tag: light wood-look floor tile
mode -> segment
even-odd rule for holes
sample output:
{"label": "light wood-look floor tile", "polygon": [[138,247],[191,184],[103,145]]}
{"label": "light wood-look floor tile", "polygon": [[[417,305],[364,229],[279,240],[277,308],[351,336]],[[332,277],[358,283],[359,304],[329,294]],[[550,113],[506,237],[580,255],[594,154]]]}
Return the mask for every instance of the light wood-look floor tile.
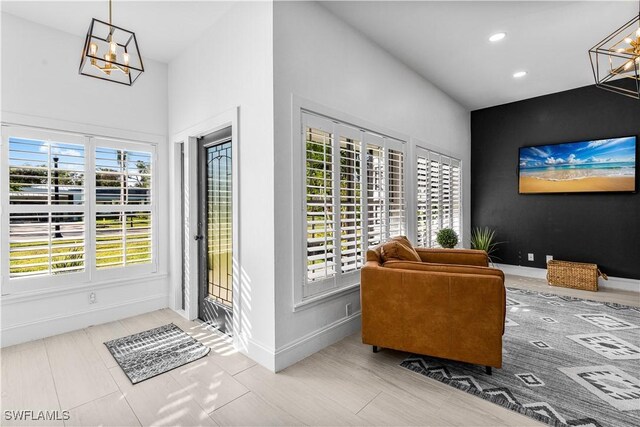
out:
{"label": "light wood-look floor tile", "polygon": [[44,345],[30,345],[21,347],[24,351],[13,350],[6,352],[3,348],[1,356],[1,392],[0,406],[2,414],[2,425],[63,425],[62,421],[34,421],[30,419],[22,421],[9,420],[5,419],[5,411],[18,411],[22,410],[43,411],[59,411],[60,407],[52,374]]}
{"label": "light wood-look floor tile", "polygon": [[218,332],[199,320],[190,321],[169,309],[164,309],[154,312],[154,317],[163,320],[164,324],[172,322],[196,339],[211,348],[210,357],[230,375],[234,375],[257,364],[256,362],[242,354],[242,353],[235,349],[231,338]]}
{"label": "light wood-look floor tile", "polygon": [[140,423],[121,392],[118,391],[70,410],[69,420],[65,421],[65,426],[139,426]]}
{"label": "light wood-look floor tile", "polygon": [[266,402],[254,393],[250,392],[209,414],[220,426],[293,426],[302,425],[302,422],[298,420],[285,411]]}
{"label": "light wood-look floor tile", "polygon": [[[55,410],[72,408],[68,425],[183,425],[311,425],[381,425],[542,426],[539,422],[398,366],[407,353],[385,349],[374,355],[370,346],[362,345],[359,333],[345,338],[278,374],[273,374],[235,350],[230,339],[198,321],[189,321],[166,309],[70,333],[2,349],[1,410]],[[172,322],[212,349],[207,357],[133,386],[103,345],[105,341],[163,325]],[[582,298],[640,306],[640,296],[636,293],[606,289],[597,293],[548,286],[544,280],[507,276],[507,285]],[[29,421],[27,425],[53,425],[50,421],[39,423]],[[13,424],[3,420],[3,426]]]}
{"label": "light wood-look floor tile", "polygon": [[191,392],[195,386],[184,386],[180,384],[168,373],[157,376],[133,385],[120,368],[116,367],[109,369],[122,393],[139,420],[144,426],[159,425],[184,426],[212,426],[217,425],[198,404]]}
{"label": "light wood-look floor tile", "polygon": [[108,341],[130,335],[129,330],[123,326],[121,322],[116,321],[108,323],[89,327],[85,329],[88,336],[106,367],[109,368],[117,366],[117,362],[113,357],[104,343]]}
{"label": "light wood-look floor tile", "polygon": [[377,376],[366,373],[358,376],[357,368],[345,376],[345,365],[336,364],[334,360],[320,353],[317,353],[279,373],[282,376],[290,376],[328,398],[337,402],[353,413],[357,413],[379,394],[383,390],[384,385]]}
{"label": "light wood-look floor tile", "polygon": [[403,399],[396,397],[385,392],[380,392],[371,402],[358,413],[358,416],[364,419],[367,425],[382,426],[447,426],[451,425],[438,416],[438,407],[428,405],[416,398],[411,398],[409,394]]}
{"label": "light wood-look floor tile", "polygon": [[275,374],[260,366],[255,366],[236,375],[236,379],[267,402],[289,413],[297,419],[308,425],[324,426],[365,425],[365,421],[341,405],[310,388],[292,377],[281,373]]}
{"label": "light wood-look floor tile", "polygon": [[333,359],[336,369],[340,374],[345,375],[354,380],[371,381],[375,379],[381,391],[401,399],[405,398],[407,394],[414,396],[433,406],[438,407],[445,404],[454,389],[440,382],[400,367],[399,364],[408,354],[385,349],[376,354],[372,354],[370,346],[360,344],[354,344],[354,338],[360,339],[359,334],[355,334],[320,352],[325,357]]}
{"label": "light wood-look floor tile", "polygon": [[188,388],[190,394],[206,412],[211,412],[249,392],[248,389],[237,381],[228,373],[215,363],[212,357],[207,356],[173,370],[169,374],[183,387]]}
{"label": "light wood-look floor tile", "polygon": [[91,341],[84,330],[77,331],[47,338],[45,343],[58,396],[62,409],[70,409],[117,391],[116,385]]}
{"label": "light wood-look floor tile", "polygon": [[515,275],[506,275],[505,280],[505,285],[511,287],[527,289],[566,296],[570,296],[590,300],[615,303],[620,304],[640,307],[640,294],[629,290],[625,290],[602,287],[596,292],[554,286],[550,286],[546,280]]}
{"label": "light wood-look floor tile", "polygon": [[165,319],[163,315],[158,314],[158,311],[152,312],[119,320],[128,331],[128,335],[138,333],[165,325],[170,322]]}
{"label": "light wood-look floor tile", "polygon": [[44,340],[40,339],[31,341],[24,343],[11,346],[2,348],[2,354],[6,354],[14,352],[27,351],[27,350],[36,349],[40,347],[44,349]]}

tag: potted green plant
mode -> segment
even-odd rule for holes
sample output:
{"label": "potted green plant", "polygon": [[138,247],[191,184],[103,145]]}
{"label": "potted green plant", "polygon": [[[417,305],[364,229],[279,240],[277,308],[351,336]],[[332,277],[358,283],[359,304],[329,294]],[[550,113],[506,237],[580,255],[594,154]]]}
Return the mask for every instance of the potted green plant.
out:
{"label": "potted green plant", "polygon": [[490,262],[494,265],[494,261],[499,259],[501,259],[493,254],[496,252],[498,245],[503,242],[495,242],[495,230],[488,227],[475,227],[471,233],[471,239],[470,241],[472,249],[483,250],[487,253]]}
{"label": "potted green plant", "polygon": [[437,233],[436,240],[439,245],[444,248],[450,249],[455,247],[458,243],[458,235],[453,229],[449,228],[443,228]]}

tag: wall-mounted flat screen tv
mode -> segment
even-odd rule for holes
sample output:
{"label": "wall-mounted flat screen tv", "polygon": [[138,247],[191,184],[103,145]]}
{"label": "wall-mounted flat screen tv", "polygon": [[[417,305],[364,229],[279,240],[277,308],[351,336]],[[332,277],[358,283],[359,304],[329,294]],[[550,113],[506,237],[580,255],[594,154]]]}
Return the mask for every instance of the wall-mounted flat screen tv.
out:
{"label": "wall-mounted flat screen tv", "polygon": [[609,192],[637,192],[636,166],[637,148],[637,136],[575,142],[547,145],[521,147],[519,151],[519,194],[558,193]]}

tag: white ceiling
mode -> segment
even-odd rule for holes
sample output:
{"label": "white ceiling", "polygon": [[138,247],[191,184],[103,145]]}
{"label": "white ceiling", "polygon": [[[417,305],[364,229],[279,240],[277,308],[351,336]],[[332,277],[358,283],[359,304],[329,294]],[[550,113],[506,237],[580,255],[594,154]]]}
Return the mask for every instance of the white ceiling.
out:
{"label": "white ceiling", "polygon": [[[580,87],[594,83],[587,51],[606,36],[638,14],[638,0],[630,1],[590,1],[570,2],[566,1],[428,2],[361,2],[357,1],[323,2],[325,7],[465,106],[472,110]],[[498,43],[490,43],[487,37],[499,31],[507,32],[507,37]],[[525,69],[529,74],[521,79],[513,79],[512,74]]]}
{"label": "white ceiling", "polygon": [[[587,50],[638,12],[638,1],[532,1],[526,2],[504,1],[418,1],[341,1],[321,2],[326,8],[465,106],[473,110],[592,84],[593,80]],[[169,63],[227,12],[233,2],[176,0],[172,1],[147,1],[115,0],[113,4],[113,23],[135,32],[144,57]],[[60,1],[1,1],[2,10],[25,19],[82,37],[86,34],[91,18],[108,19],[108,0]],[[487,37],[498,31],[507,32],[507,37],[501,42],[491,44]],[[521,79],[513,79],[512,74],[525,69],[529,74]]]}
{"label": "white ceiling", "polygon": [[[205,31],[213,25],[231,6],[233,2],[180,0],[174,1],[145,1],[113,0],[113,24],[134,32],[143,57],[167,63],[176,57]],[[108,21],[108,0],[60,1],[12,1],[2,0],[1,11],[84,38],[92,18]]]}

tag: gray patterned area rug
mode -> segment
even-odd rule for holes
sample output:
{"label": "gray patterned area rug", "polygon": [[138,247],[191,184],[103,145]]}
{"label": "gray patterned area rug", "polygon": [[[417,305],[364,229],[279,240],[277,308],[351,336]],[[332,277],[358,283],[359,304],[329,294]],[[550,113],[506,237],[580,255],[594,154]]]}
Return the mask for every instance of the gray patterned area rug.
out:
{"label": "gray patterned area rug", "polygon": [[121,368],[133,384],[135,384],[203,357],[209,353],[210,348],[204,345],[190,336],[177,326],[173,323],[121,338],[109,341],[104,343],[107,347]]}
{"label": "gray patterned area rug", "polygon": [[507,317],[503,342],[503,368],[493,370],[493,376],[486,375],[483,367],[425,356],[412,355],[400,364],[404,367],[553,426],[640,426],[640,308],[517,289],[507,289]]}

